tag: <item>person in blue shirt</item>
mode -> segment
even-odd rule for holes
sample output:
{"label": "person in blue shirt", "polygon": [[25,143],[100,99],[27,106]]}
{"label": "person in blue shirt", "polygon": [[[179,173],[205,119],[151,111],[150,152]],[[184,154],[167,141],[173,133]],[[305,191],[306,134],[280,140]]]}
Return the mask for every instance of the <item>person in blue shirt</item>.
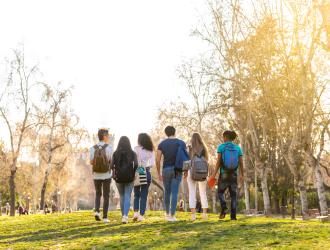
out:
{"label": "person in blue shirt", "polygon": [[[166,221],[176,221],[175,214],[177,205],[179,188],[182,178],[182,172],[177,171],[175,167],[177,154],[180,147],[186,151],[186,146],[185,142],[175,137],[176,129],[172,126],[167,126],[165,129],[165,133],[168,138],[164,140],[159,144],[157,154],[156,163],[159,180],[163,182],[164,188],[164,204],[166,212]],[[160,172],[161,160],[163,156],[163,166],[162,173]]]}
{"label": "person in blue shirt", "polygon": [[236,220],[237,196],[237,183],[238,175],[242,180],[243,176],[243,163],[242,159],[243,155],[241,148],[233,142],[236,139],[237,135],[234,131],[225,131],[223,134],[224,143],[218,146],[217,153],[217,162],[215,171],[211,178],[215,178],[220,168],[220,175],[218,181],[218,193],[220,201],[221,207],[220,219],[224,219],[228,210],[224,196],[224,192],[228,189],[230,194],[231,200],[231,220]]}

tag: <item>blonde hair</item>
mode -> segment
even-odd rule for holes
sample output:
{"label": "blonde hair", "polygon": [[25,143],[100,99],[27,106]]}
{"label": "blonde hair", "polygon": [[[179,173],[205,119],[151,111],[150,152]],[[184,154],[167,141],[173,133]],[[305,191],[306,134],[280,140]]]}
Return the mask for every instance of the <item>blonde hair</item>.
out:
{"label": "blonde hair", "polygon": [[209,160],[209,156],[207,148],[204,142],[200,133],[194,132],[191,139],[191,147],[190,152],[191,156],[195,155],[195,154],[199,155],[204,150],[205,155],[205,159]]}

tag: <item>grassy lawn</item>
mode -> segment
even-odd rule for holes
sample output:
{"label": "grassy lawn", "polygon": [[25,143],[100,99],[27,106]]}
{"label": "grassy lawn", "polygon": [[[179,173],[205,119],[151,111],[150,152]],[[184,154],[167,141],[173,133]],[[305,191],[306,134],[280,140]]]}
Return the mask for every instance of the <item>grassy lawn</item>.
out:
{"label": "grassy lawn", "polygon": [[219,222],[216,215],[211,215],[208,221],[189,222],[189,214],[178,213],[179,222],[169,223],[163,222],[163,212],[148,212],[149,218],[144,223],[131,223],[127,225],[121,225],[119,212],[110,213],[111,224],[96,223],[91,212],[79,212],[64,215],[34,215],[11,218],[4,216],[0,217],[0,249],[146,249],[267,249],[330,249],[330,223],[322,223],[314,221],[297,221],[263,218],[248,218],[240,216],[238,221],[232,222],[227,220]]}

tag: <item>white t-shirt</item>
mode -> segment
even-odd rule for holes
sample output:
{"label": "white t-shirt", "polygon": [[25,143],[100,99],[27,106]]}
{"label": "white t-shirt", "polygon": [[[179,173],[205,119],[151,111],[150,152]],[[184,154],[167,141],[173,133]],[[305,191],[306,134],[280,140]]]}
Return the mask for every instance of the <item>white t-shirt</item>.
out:
{"label": "white t-shirt", "polygon": [[139,166],[148,167],[152,168],[155,164],[155,154],[153,151],[149,151],[144,149],[140,146],[136,146],[134,150],[136,152]]}

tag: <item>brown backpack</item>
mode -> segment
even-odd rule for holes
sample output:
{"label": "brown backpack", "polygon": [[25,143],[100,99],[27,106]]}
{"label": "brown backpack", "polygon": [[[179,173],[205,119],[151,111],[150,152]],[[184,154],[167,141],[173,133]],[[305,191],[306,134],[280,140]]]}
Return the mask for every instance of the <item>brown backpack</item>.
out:
{"label": "brown backpack", "polygon": [[106,144],[102,146],[96,145],[94,147],[94,157],[92,163],[93,168],[93,172],[101,173],[105,173],[109,171],[109,166],[110,166],[108,158],[107,159],[106,149],[108,145],[109,144]]}

